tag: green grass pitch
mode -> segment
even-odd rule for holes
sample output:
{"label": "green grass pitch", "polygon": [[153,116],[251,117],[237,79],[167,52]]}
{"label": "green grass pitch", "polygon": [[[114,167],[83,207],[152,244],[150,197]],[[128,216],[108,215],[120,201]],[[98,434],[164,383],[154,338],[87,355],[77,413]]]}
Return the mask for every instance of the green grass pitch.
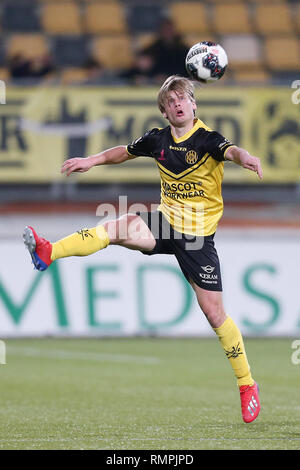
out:
{"label": "green grass pitch", "polygon": [[0,449],[137,449],[166,450],[221,449],[300,449],[300,366],[292,363],[292,339],[246,339],[245,344],[254,377],[260,385],[262,410],[257,420],[250,424],[244,424],[241,417],[239,394],[229,363],[216,339],[167,339],[159,338],[107,339],[9,339],[5,341],[7,350],[6,365],[1,365]]}

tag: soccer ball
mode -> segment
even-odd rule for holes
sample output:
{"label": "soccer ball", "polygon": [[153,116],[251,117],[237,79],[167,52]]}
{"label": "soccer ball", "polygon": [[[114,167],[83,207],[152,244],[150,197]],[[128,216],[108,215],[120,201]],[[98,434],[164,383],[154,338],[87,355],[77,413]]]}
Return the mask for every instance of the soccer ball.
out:
{"label": "soccer ball", "polygon": [[195,80],[206,83],[218,80],[222,77],[226,69],[228,62],[227,54],[223,48],[218,44],[209,41],[205,41],[196,44],[191,47],[186,56],[185,65],[188,75]]}

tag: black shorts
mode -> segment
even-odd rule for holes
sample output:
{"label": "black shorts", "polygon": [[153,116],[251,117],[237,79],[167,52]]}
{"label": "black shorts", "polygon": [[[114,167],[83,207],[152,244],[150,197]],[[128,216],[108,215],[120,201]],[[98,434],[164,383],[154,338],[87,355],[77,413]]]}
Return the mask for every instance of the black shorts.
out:
{"label": "black shorts", "polygon": [[192,280],[200,287],[206,290],[213,291],[222,291],[222,284],[219,259],[214,243],[214,234],[203,237],[199,237],[183,234],[175,231],[160,211],[137,213],[150,229],[156,240],[156,245],[152,251],[142,251],[144,255],[165,254],[170,254],[175,255],[183,274],[188,281]]}

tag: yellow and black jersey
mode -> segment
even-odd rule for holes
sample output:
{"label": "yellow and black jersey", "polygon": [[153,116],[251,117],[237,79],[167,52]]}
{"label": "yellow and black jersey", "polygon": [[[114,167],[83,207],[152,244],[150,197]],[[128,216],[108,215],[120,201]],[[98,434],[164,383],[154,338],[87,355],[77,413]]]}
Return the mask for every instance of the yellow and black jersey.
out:
{"label": "yellow and black jersey", "polygon": [[223,212],[223,202],[221,190],[224,163],[226,150],[233,144],[217,132],[210,129],[200,120],[196,119],[192,129],[180,138],[175,138],[172,134],[170,126],[162,129],[155,128],[149,131],[131,144],[127,146],[127,151],[130,157],[144,156],[154,158],[160,172],[161,182],[161,202],[158,208],[164,215],[175,230],[179,232],[191,235],[205,236],[213,234],[216,230],[218,222]]}

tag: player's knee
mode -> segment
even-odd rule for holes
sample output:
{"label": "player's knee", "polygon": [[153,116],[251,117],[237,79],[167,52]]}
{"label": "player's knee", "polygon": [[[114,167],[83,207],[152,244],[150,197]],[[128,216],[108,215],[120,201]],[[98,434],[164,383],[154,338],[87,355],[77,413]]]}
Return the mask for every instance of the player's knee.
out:
{"label": "player's knee", "polygon": [[109,221],[104,224],[104,227],[108,235],[110,242],[110,244],[118,244],[120,241],[120,232],[119,221],[117,220],[112,220],[114,221]]}
{"label": "player's knee", "polygon": [[126,214],[118,219],[106,222],[104,225],[104,227],[106,230],[111,244],[120,244],[124,243],[128,240],[129,234],[129,224],[132,222],[133,218],[137,217],[136,215]]}
{"label": "player's knee", "polygon": [[220,326],[225,320],[226,319],[226,315],[223,307],[223,303],[218,300],[220,299],[215,299],[211,297],[206,300],[202,302],[200,306],[207,319],[211,325],[212,327],[216,328]]}

